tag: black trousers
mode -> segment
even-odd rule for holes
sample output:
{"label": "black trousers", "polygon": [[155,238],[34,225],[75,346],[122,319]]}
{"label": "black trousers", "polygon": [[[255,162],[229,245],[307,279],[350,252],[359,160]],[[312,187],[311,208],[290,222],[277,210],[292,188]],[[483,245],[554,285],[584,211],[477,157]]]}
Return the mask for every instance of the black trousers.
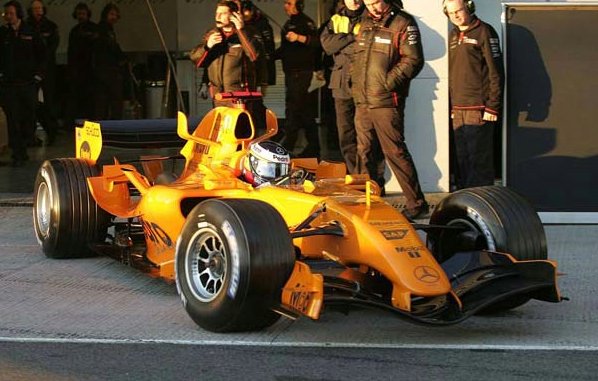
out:
{"label": "black trousers", "polygon": [[285,127],[285,138],[283,144],[291,153],[295,147],[299,129],[304,129],[307,142],[307,146],[303,153],[311,155],[319,155],[320,151],[320,146],[318,129],[314,119],[314,110],[310,108],[310,102],[308,90],[312,77],[312,71],[294,71],[285,73],[285,84],[286,88],[285,101],[285,116],[286,120]]}
{"label": "black trousers", "polygon": [[494,131],[494,122],[486,122],[480,125],[476,124],[465,124],[454,129],[454,137],[456,157],[458,166],[457,179],[457,186],[459,189],[472,187],[490,185],[494,185],[494,160],[493,153],[494,145],[493,141]]}
{"label": "black trousers", "polygon": [[38,102],[36,110],[36,119],[42,125],[48,136],[49,142],[53,142],[55,138],[58,129],[57,112],[56,72],[55,65],[47,68],[48,71],[41,85],[44,99],[43,103]]}
{"label": "black trousers", "polygon": [[375,157],[376,145],[379,143],[385,158],[398,181],[406,198],[406,208],[412,210],[423,206],[426,202],[419,183],[418,176],[413,160],[404,139],[404,112],[405,102],[403,98],[397,108],[370,108],[362,106],[357,106],[356,115],[357,147],[361,169],[367,171],[374,180],[378,175],[378,164]]}
{"label": "black trousers", "polygon": [[123,114],[124,88],[124,80],[120,69],[100,69],[96,74],[96,80],[94,84],[95,116],[96,120],[107,120],[109,119],[118,120],[122,119]]}
{"label": "black trousers", "polygon": [[0,101],[6,115],[9,138],[9,146],[12,151],[12,156],[13,160],[24,160],[28,159],[27,152],[27,144],[33,140],[33,136],[37,98],[36,86],[32,83],[30,84],[13,85],[2,84],[0,96]]}
{"label": "black trousers", "polygon": [[85,74],[81,73],[72,73],[69,80],[69,90],[66,114],[67,121],[66,122],[69,128],[73,126],[76,119],[90,119],[94,118],[94,83],[91,77],[91,71]]}
{"label": "black trousers", "polygon": [[338,133],[339,147],[347,167],[348,173],[357,173],[357,134],[355,128],[355,105],[352,98],[345,99],[335,98],[334,102],[336,114],[336,124]]}

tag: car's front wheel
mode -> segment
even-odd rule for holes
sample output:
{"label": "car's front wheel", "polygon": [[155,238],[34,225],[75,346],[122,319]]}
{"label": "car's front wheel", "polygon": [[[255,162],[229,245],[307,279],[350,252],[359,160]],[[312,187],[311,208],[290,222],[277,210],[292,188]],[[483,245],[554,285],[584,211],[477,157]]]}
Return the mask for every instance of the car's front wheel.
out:
{"label": "car's front wheel", "polygon": [[282,288],[290,276],[295,260],[293,247],[287,226],[279,213],[271,206],[263,202],[254,200],[229,199],[225,200],[210,199],[202,202],[195,207],[188,216],[177,244],[176,261],[176,274],[177,288],[187,312],[198,325],[205,329],[216,332],[245,331],[257,330],[273,324],[280,316],[271,309],[280,303]]}
{"label": "car's front wheel", "polygon": [[[547,246],[543,225],[536,212],[529,202],[509,188],[494,186],[486,186],[460,190],[449,195],[439,203],[430,218],[430,225],[444,225],[453,229],[432,229],[428,234],[428,243],[435,258],[441,263],[448,259],[456,253],[466,251],[485,250],[508,253],[518,260],[547,260]],[[530,298],[524,296],[497,303],[482,311],[486,313],[512,309],[527,302]]]}

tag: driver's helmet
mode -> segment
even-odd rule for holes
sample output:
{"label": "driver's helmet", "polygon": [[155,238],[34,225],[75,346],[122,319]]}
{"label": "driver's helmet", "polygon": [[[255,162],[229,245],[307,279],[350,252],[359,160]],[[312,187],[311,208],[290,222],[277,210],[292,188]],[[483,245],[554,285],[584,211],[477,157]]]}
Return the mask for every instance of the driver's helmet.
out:
{"label": "driver's helmet", "polygon": [[290,154],[284,147],[277,143],[272,141],[264,141],[251,144],[248,156],[244,162],[242,172],[244,179],[253,185],[257,186],[285,176],[289,173],[290,159]]}

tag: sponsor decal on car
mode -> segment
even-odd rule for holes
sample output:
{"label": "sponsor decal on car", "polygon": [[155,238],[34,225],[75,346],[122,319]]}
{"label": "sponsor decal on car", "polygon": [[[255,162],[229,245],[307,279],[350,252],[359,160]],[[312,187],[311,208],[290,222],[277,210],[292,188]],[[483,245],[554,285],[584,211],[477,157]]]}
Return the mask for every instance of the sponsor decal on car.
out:
{"label": "sponsor decal on car", "polygon": [[411,258],[419,258],[421,257],[420,250],[424,250],[424,246],[408,246],[406,247],[395,247],[395,250],[399,253],[405,253]]}
{"label": "sponsor decal on car", "polygon": [[437,270],[431,267],[427,266],[419,266],[414,269],[414,274],[415,278],[424,283],[435,283],[440,279],[440,275]]}
{"label": "sponsor decal on car", "polygon": [[310,304],[312,296],[310,292],[306,291],[293,291],[290,298],[290,303],[294,309],[302,313],[306,313]]}
{"label": "sponsor decal on car", "polygon": [[161,252],[172,248],[173,242],[169,236],[164,229],[154,222],[147,221],[140,217],[140,221],[145,234],[148,238],[150,240],[155,243],[157,248]]}
{"label": "sponsor decal on car", "polygon": [[380,230],[381,234],[383,235],[385,239],[390,240],[400,240],[404,238],[408,233],[408,229],[398,229],[394,230]]}

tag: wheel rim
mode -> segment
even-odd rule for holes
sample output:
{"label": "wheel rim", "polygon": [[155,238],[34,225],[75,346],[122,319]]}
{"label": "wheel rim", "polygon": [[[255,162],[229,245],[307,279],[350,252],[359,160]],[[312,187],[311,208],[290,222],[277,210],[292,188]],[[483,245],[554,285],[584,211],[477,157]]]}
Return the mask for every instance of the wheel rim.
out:
{"label": "wheel rim", "polygon": [[35,211],[37,224],[38,226],[39,232],[43,238],[47,237],[49,233],[50,225],[51,213],[52,199],[52,195],[51,191],[46,182],[41,182],[38,188],[36,200],[36,206]]}
{"label": "wheel rim", "polygon": [[481,250],[488,249],[488,243],[486,238],[475,223],[467,219],[460,218],[449,221],[446,225],[449,226],[462,228],[463,230],[453,231],[455,230],[445,230],[440,235],[437,249],[435,250],[437,258],[441,262],[449,258],[457,252],[464,251]]}
{"label": "wheel rim", "polygon": [[[466,219],[457,219],[448,223],[448,226],[456,226],[465,228],[465,230],[457,235],[461,237],[461,241],[465,243],[469,246],[473,246],[477,249],[488,249],[488,243],[477,225],[471,221]],[[482,243],[479,239],[483,239],[483,245],[479,245]]]}
{"label": "wheel rim", "polygon": [[186,255],[186,276],[190,289],[197,299],[203,302],[209,302],[215,299],[222,290],[226,278],[227,270],[227,252],[223,241],[216,231],[210,227],[196,232],[188,244]]}

